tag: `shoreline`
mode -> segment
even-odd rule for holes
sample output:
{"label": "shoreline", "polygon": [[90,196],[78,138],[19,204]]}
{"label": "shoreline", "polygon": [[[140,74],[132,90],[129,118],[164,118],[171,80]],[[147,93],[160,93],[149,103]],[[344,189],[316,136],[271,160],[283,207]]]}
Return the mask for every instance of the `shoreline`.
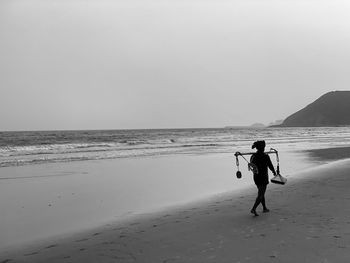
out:
{"label": "shoreline", "polygon": [[150,214],[145,214],[124,223],[112,223],[68,237],[47,240],[16,251],[2,253],[0,262],[166,262],[270,262],[275,259],[279,262],[345,262],[349,258],[350,228],[349,210],[348,206],[350,181],[347,177],[350,166],[350,159],[333,162],[303,171],[298,179],[289,181],[285,186],[269,184],[267,195],[267,203],[272,212],[254,218],[249,213],[250,207],[253,203],[256,195],[254,187],[249,187],[247,192],[228,193],[208,199]]}
{"label": "shoreline", "polygon": [[100,226],[112,221],[124,221],[139,214],[153,212],[168,207],[184,204],[220,193],[229,191],[250,184],[248,175],[242,180],[236,180],[232,167],[232,155],[205,155],[203,156],[176,156],[159,158],[87,161],[67,163],[2,168],[2,177],[13,178],[0,180],[1,185],[0,198],[1,222],[0,251],[24,245],[52,237],[70,234]]}
{"label": "shoreline", "polygon": [[[198,201],[228,192],[232,193],[254,186],[251,173],[247,171],[246,165],[243,161],[241,168],[243,176],[240,180],[236,178],[235,158],[231,154],[207,154],[203,155],[185,155],[151,158],[87,161],[1,168],[2,174],[0,197],[1,223],[2,234],[0,238],[0,252],[53,237],[70,235],[116,221],[122,222],[144,213],[152,213]],[[313,166],[303,154],[283,152],[282,157],[289,162],[282,162],[282,175],[288,176],[288,171],[299,171]]]}

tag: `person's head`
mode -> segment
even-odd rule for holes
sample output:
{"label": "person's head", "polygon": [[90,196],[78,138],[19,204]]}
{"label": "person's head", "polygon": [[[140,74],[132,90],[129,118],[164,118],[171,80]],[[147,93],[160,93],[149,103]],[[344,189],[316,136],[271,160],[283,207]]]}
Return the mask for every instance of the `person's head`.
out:
{"label": "person's head", "polygon": [[265,148],[266,145],[264,140],[259,140],[261,141],[255,141],[252,146],[252,149],[256,148],[258,150],[256,151],[263,152],[264,152]]}

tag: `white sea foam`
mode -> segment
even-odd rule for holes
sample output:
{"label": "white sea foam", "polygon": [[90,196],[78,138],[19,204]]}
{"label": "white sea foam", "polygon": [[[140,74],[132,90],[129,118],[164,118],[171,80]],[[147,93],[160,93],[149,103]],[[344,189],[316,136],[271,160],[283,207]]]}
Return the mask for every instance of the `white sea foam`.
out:
{"label": "white sea foam", "polygon": [[348,145],[350,141],[350,127],[334,127],[332,128],[278,128],[256,129],[247,128],[233,129],[180,129],[158,130],[133,130],[75,131],[4,132],[0,133],[0,167],[21,165],[37,163],[60,162],[67,162],[79,160],[89,160],[119,158],[129,158],[145,156],[153,156],[179,154],[193,154],[224,153],[248,150],[253,141],[260,139],[266,139],[269,146],[283,150],[300,150],[333,147]]}

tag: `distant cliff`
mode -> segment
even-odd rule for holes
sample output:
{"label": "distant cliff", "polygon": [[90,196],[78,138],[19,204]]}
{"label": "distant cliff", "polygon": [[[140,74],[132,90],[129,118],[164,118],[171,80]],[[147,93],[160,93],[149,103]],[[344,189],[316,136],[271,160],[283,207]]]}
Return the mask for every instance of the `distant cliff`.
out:
{"label": "distant cliff", "polygon": [[350,91],[334,91],[325,94],[309,105],[295,113],[286,118],[278,127],[304,127],[337,126],[350,125]]}

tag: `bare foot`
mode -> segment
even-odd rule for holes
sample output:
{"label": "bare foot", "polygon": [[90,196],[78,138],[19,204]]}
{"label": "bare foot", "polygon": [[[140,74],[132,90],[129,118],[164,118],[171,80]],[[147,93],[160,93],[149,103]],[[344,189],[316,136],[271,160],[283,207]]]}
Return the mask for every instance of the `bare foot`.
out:
{"label": "bare foot", "polygon": [[253,208],[250,212],[255,216],[259,216],[256,211],[257,210],[253,210]]}

